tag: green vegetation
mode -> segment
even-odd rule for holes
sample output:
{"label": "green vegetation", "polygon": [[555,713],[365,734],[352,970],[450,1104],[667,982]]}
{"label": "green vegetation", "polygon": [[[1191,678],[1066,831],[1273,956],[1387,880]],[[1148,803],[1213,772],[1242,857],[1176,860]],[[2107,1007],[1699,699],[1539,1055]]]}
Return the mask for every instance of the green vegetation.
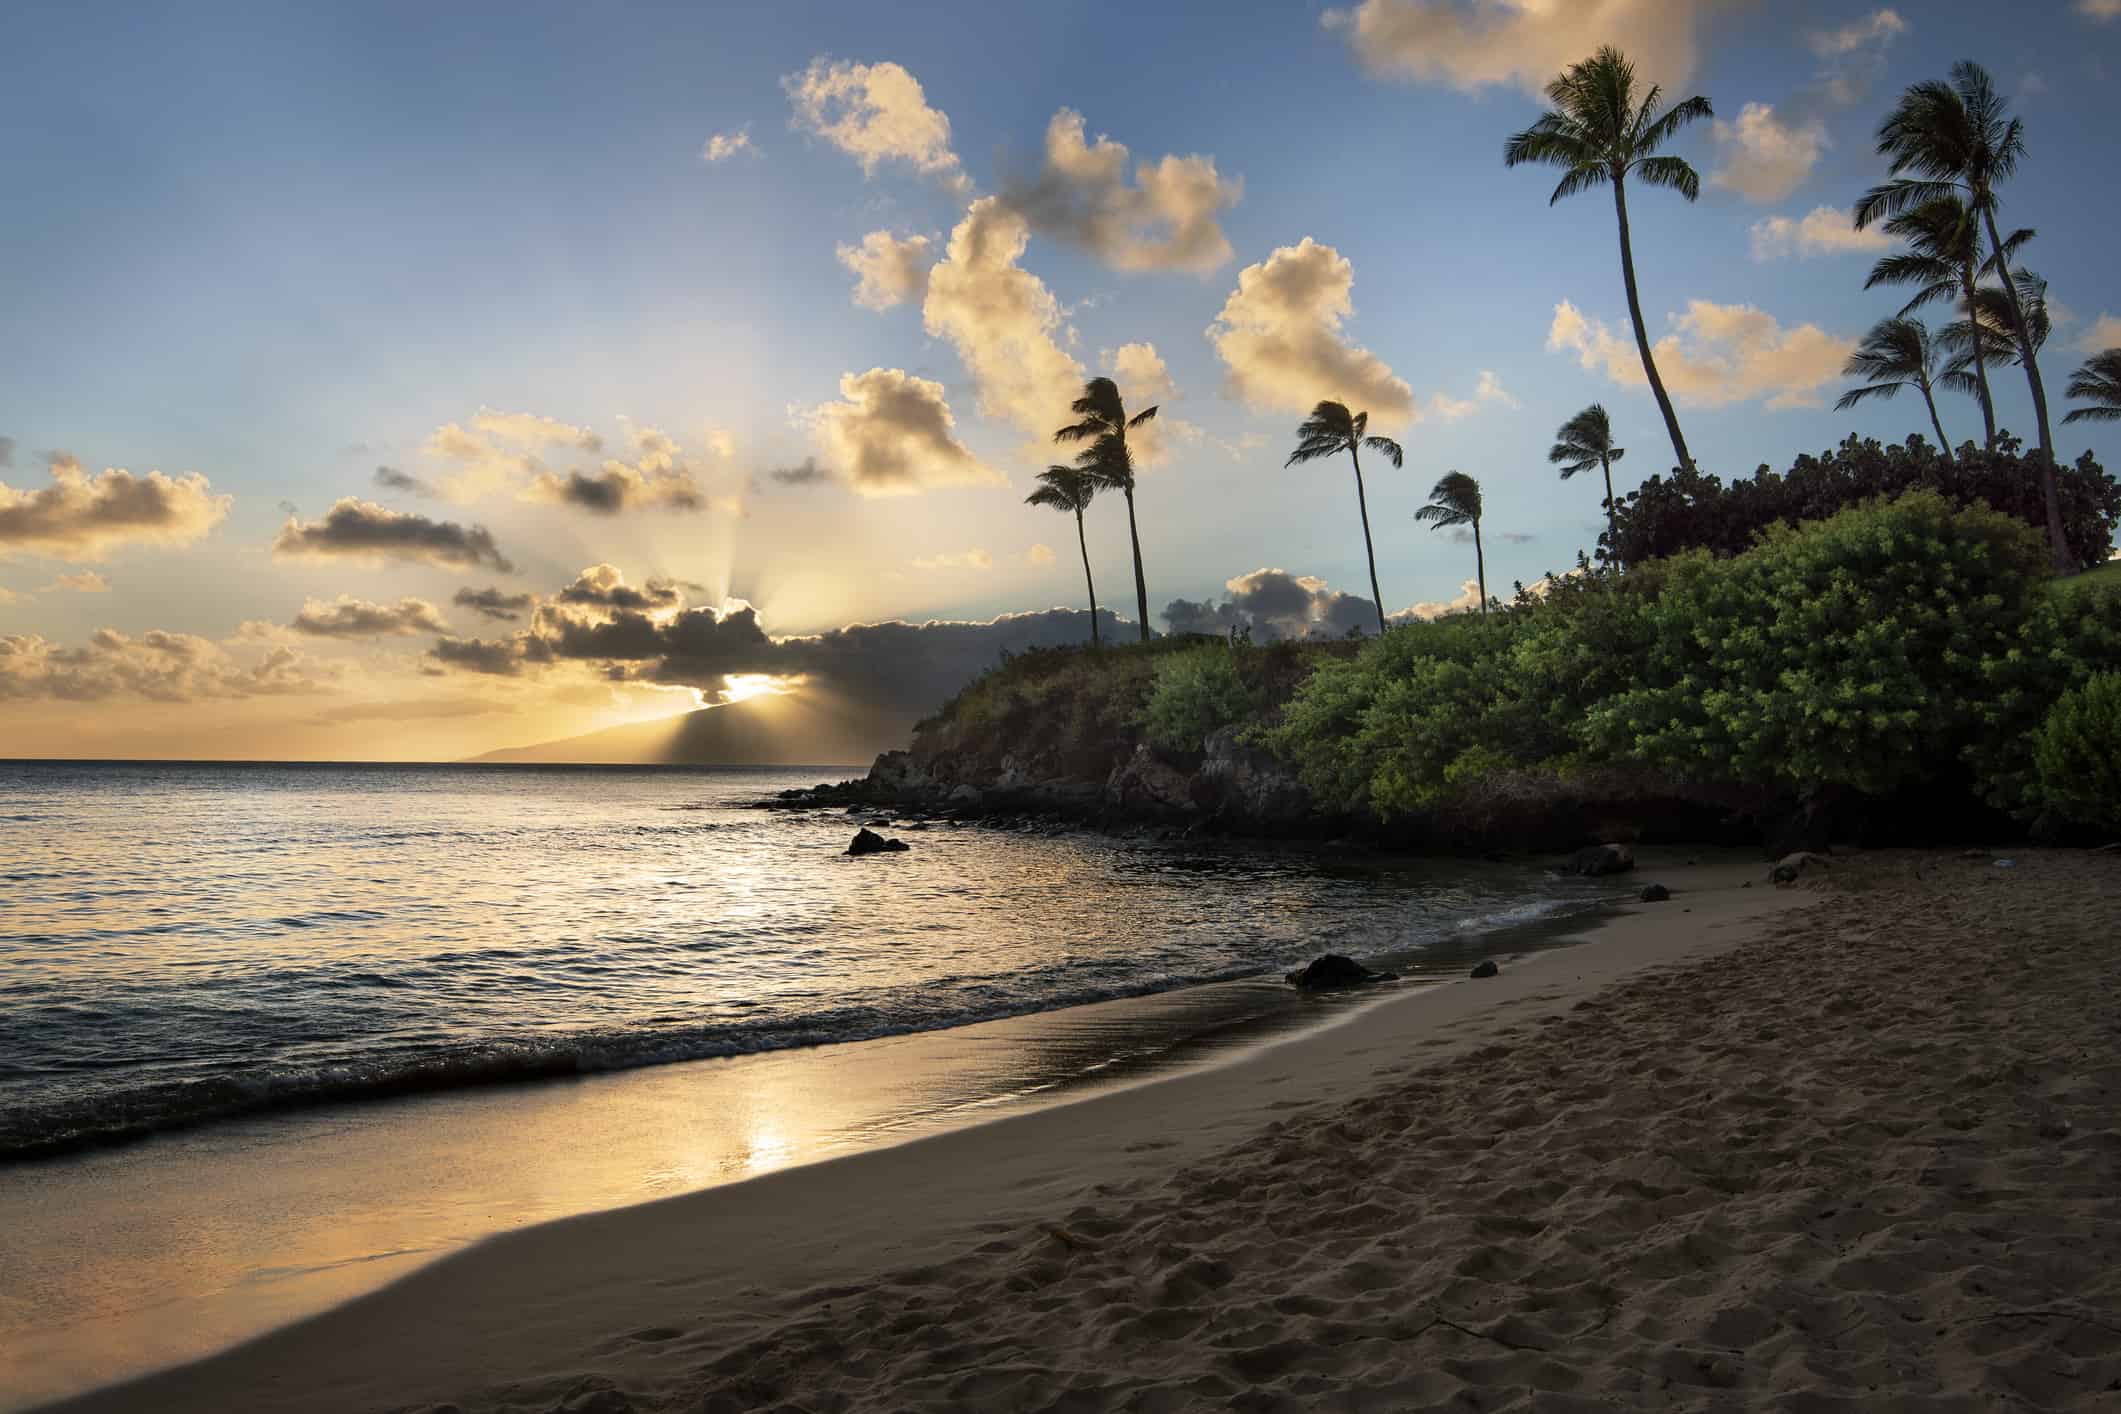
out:
{"label": "green vegetation", "polygon": [[1139,718],[1150,745],[1172,752],[1198,751],[1210,733],[1250,717],[1257,709],[1257,700],[1241,669],[1239,655],[1231,645],[1207,643],[1185,652],[1162,657],[1156,664],[1153,684]]}
{"label": "green vegetation", "polygon": [[2092,676],[2057,699],[2034,738],[2033,751],[2043,803],[2063,819],[2087,825],[2121,829],[2121,672],[2105,672]]}

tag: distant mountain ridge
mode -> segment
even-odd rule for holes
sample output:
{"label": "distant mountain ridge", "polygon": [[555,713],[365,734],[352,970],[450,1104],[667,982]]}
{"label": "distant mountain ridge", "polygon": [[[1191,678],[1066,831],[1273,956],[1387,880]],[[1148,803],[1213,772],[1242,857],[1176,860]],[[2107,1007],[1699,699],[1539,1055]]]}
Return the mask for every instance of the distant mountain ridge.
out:
{"label": "distant mountain ridge", "polygon": [[878,714],[873,708],[821,700],[809,694],[753,697],[744,701],[526,746],[496,750],[467,759],[482,763],[557,764],[814,765],[830,761],[864,766],[882,752],[902,745],[910,735],[913,719]]}

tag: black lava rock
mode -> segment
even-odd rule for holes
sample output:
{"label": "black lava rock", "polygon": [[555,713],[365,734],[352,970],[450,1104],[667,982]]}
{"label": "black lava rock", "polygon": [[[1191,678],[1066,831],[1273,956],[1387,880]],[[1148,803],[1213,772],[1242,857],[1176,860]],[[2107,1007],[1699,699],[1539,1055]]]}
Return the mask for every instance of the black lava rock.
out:
{"label": "black lava rock", "polygon": [[1393,974],[1375,972],[1345,956],[1326,953],[1300,970],[1286,973],[1286,981],[1300,990],[1331,990],[1396,979]]}
{"label": "black lava rock", "polygon": [[1660,902],[1669,900],[1672,896],[1670,891],[1665,885],[1653,883],[1643,887],[1639,897],[1644,902]]}
{"label": "black lava rock", "polygon": [[861,856],[883,852],[902,852],[910,849],[906,843],[896,838],[886,838],[865,827],[860,829],[846,850],[846,855]]}
{"label": "black lava rock", "polygon": [[1482,979],[1491,978],[1499,975],[1500,970],[1498,964],[1492,959],[1484,959],[1470,972],[1470,977],[1474,979]]}

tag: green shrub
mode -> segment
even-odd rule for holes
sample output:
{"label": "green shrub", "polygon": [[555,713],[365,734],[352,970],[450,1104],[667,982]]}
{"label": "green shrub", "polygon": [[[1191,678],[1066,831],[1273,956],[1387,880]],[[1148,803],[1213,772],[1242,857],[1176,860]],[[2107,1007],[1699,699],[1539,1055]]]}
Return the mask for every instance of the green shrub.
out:
{"label": "green shrub", "polygon": [[2121,672],[2102,672],[2056,699],[2033,739],[2032,751],[2043,801],[2053,813],[2070,822],[2089,826],[2121,827]]}
{"label": "green shrub", "polygon": [[1159,748],[1176,751],[1198,751],[1209,733],[1253,715],[1258,705],[1240,670],[1237,649],[1220,644],[1199,646],[1163,658],[1156,663],[1154,681],[1139,717],[1147,740]]}

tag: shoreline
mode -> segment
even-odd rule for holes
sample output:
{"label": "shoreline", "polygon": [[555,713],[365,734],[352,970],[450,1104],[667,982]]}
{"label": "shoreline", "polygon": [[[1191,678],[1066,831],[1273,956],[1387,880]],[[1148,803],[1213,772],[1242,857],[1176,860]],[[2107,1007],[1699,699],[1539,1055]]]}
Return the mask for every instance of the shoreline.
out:
{"label": "shoreline", "polygon": [[[429,1397],[452,1379],[450,1350],[495,1374],[512,1368],[510,1347],[524,1357],[568,1338],[542,1320],[500,1320],[495,1293],[508,1291],[567,1328],[656,1282],[614,1255],[626,1252],[649,1262],[692,1247],[702,1227],[713,1229],[711,1272],[696,1281],[732,1300],[746,1287],[789,1288],[963,1244],[1033,1199],[1090,1188],[1197,1153],[1294,1105],[1345,1097],[1378,1069],[1363,1057],[1417,1029],[1430,1043],[1425,1060],[1474,1046],[1483,1032],[1547,1011],[1641,968],[1732,947],[1750,924],[1803,901],[1803,895],[1739,885],[1760,873],[1754,862],[1672,869],[1653,851],[1635,877],[1671,882],[1680,899],[1596,921],[1587,941],[1507,969],[1501,979],[1368,997],[1329,1026],[1235,1048],[1232,1058],[1132,1080],[1003,1117],[641,1205],[568,1218],[487,1238],[363,1296],[223,1353],[51,1407],[85,1409],[218,1407],[239,1390],[247,1407],[274,1407],[258,1392],[301,1376],[302,1392],[287,1391],[288,1408],[369,1407]],[[348,1366],[346,1351],[383,1348],[377,1341],[435,1346],[380,1373]],[[540,1286],[544,1276],[566,1271],[576,1291],[591,1268],[602,1298],[577,1305]],[[526,1327],[543,1332],[531,1345],[517,1345]],[[673,1244],[672,1222],[688,1234]]]}

